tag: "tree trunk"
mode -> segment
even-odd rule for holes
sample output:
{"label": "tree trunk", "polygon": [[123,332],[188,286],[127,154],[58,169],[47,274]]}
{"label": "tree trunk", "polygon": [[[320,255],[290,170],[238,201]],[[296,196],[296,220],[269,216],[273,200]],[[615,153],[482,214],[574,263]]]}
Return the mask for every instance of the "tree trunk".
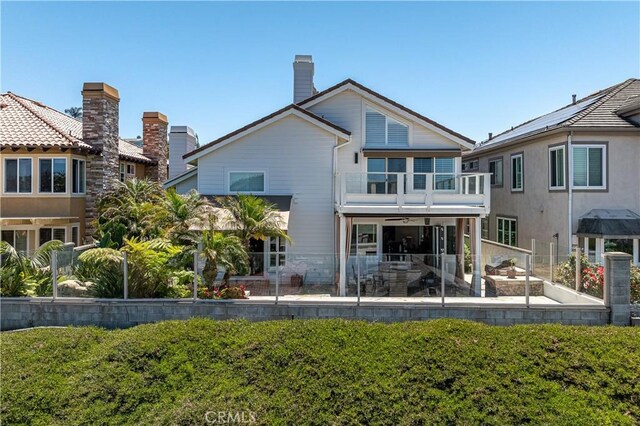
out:
{"label": "tree trunk", "polygon": [[202,273],[204,278],[205,284],[210,291],[215,285],[215,280],[218,273],[217,265],[211,261],[207,260],[204,268]]}

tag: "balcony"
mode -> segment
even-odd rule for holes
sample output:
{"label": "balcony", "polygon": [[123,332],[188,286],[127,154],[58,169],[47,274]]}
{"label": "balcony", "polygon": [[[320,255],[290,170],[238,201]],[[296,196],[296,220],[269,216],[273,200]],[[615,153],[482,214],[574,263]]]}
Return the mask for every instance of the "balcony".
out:
{"label": "balcony", "polygon": [[338,212],[348,214],[377,214],[454,215],[459,214],[466,215],[488,214],[490,209],[490,173],[453,174],[443,173],[340,173],[335,177],[339,183],[336,204]]}

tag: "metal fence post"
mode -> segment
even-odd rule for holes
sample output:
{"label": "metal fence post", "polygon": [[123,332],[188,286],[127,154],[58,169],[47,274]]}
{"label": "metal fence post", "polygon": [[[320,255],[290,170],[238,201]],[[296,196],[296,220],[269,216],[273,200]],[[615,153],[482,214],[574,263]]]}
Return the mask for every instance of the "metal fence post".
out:
{"label": "metal fence post", "polygon": [[360,306],[361,289],[360,286],[361,286],[360,281],[360,268],[359,253],[356,254],[357,268],[357,306]]}
{"label": "metal fence post", "polygon": [[531,256],[526,254],[525,259],[525,296],[526,306],[530,308],[530,274],[531,260]]}
{"label": "metal fence post", "polygon": [[51,255],[51,261],[52,283],[52,298],[55,300],[57,297],[58,272],[57,251],[53,251]]}
{"label": "metal fence post", "polygon": [[194,274],[193,285],[193,300],[196,301],[197,299],[197,294],[198,276],[198,272],[199,254],[197,249],[194,253],[194,259],[193,257],[194,266],[193,270]]}
{"label": "metal fence post", "polygon": [[576,261],[575,266],[575,289],[578,293],[581,289],[581,280],[582,282],[581,275],[581,250],[579,246],[575,248],[575,257]]}
{"label": "metal fence post", "polygon": [[279,298],[279,247],[278,245],[278,250],[276,250],[276,275],[275,279],[276,289],[275,304],[278,304]]}
{"label": "metal fence post", "polygon": [[446,290],[445,283],[445,267],[444,254],[442,253],[440,254],[441,266],[441,301],[443,308],[445,305],[445,288]]}
{"label": "metal fence post", "polygon": [[531,244],[531,271],[532,275],[535,267],[536,245],[536,240],[533,238],[532,237]]}
{"label": "metal fence post", "polygon": [[127,255],[127,251],[123,251],[123,276],[124,296],[124,300],[128,299],[128,266]]}
{"label": "metal fence post", "polygon": [[551,242],[549,247],[550,253],[550,281],[553,282],[554,282],[554,244],[555,243]]}

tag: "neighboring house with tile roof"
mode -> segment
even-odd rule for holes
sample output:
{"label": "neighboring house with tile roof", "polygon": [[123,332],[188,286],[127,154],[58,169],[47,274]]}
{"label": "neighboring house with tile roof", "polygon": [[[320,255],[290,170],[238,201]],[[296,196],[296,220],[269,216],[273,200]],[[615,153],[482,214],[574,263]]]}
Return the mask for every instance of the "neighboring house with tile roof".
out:
{"label": "neighboring house with tile roof", "polygon": [[[277,203],[292,243],[270,240],[252,242],[252,251],[259,253],[253,260],[252,272],[272,280],[277,267],[285,274],[300,274],[309,286],[320,285],[317,291],[354,295],[358,257],[363,275],[382,277],[382,271],[397,259],[401,265],[391,273],[393,282],[381,279],[378,291],[394,295],[425,294],[428,272],[439,276],[444,265],[451,284],[462,272],[463,234],[466,220],[477,224],[478,233],[472,237],[472,250],[480,254],[479,222],[489,211],[488,175],[461,175],[461,153],[475,146],[472,140],[350,79],[318,93],[313,84],[314,65],[310,56],[296,56],[294,64],[294,103],[185,154],[184,158],[193,168],[173,177],[164,185],[182,191],[194,188],[205,196],[234,195],[240,193],[251,193]],[[480,294],[480,266],[476,265],[473,284],[459,284],[465,294]]]}
{"label": "neighboring house with tile roof", "polygon": [[90,222],[95,218],[95,201],[98,194],[112,185],[112,180],[151,177],[161,181],[166,179],[167,148],[166,117],[159,113],[145,113],[143,117],[144,142],[139,145],[118,137],[119,97],[117,90],[103,83],[85,83],[82,94],[84,113],[81,119],[73,118],[37,101],[9,92],[0,95],[0,229],[2,238],[21,250],[32,251],[48,240],[57,239],[79,245],[91,240],[92,227]]}
{"label": "neighboring house with tile roof", "polygon": [[[633,253],[635,263],[639,262],[639,223],[628,228],[626,220],[636,221],[640,208],[640,79],[632,78],[580,99],[573,98],[571,103],[555,111],[533,119],[481,142],[473,151],[464,154],[463,170],[492,172],[492,213],[483,223],[483,237],[527,249],[532,247],[532,238],[545,245],[544,251],[548,252],[547,243],[553,242],[560,246],[560,252],[564,255],[576,245],[586,250],[591,258],[600,260],[603,252],[615,248]],[[604,227],[605,216],[600,222],[601,232],[591,226],[585,231],[586,227],[601,209],[608,209],[607,219],[608,226]],[[613,228],[615,217],[619,226]]]}

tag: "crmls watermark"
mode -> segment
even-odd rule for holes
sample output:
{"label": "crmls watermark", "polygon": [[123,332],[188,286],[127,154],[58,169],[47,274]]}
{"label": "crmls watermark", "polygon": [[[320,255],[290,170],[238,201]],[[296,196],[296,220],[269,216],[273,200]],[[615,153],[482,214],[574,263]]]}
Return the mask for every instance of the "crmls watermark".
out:
{"label": "crmls watermark", "polygon": [[205,422],[208,424],[251,424],[256,423],[257,419],[256,413],[251,411],[238,411],[234,412],[230,411],[207,411],[205,414]]}

